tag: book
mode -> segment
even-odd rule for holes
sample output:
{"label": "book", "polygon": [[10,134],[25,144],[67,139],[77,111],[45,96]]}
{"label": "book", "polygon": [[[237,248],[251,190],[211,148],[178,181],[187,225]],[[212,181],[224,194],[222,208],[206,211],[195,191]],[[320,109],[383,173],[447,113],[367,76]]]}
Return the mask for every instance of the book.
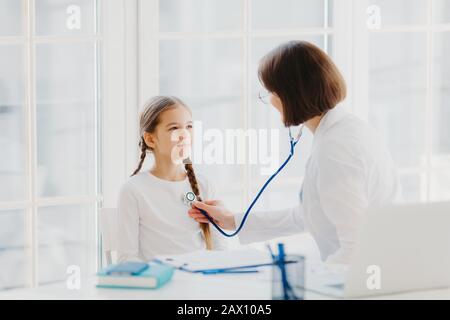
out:
{"label": "book", "polygon": [[138,275],[149,267],[148,263],[138,262],[127,262],[123,263],[114,265],[111,269],[108,270],[107,274],[111,276],[112,275]]}
{"label": "book", "polygon": [[108,274],[113,270],[120,268],[120,265],[111,265],[103,269],[97,273],[97,287],[102,288],[132,288],[155,289],[159,288],[172,279],[174,268],[166,265],[150,262],[152,263],[148,263],[148,267],[144,269],[139,273],[133,275],[127,274]]}

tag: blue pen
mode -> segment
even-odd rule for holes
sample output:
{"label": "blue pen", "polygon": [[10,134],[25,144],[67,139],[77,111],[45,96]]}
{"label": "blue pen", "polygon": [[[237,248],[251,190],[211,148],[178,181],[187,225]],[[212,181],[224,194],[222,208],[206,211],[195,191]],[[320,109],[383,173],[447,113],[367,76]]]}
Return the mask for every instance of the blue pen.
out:
{"label": "blue pen", "polygon": [[206,270],[201,273],[205,275],[218,274],[238,274],[253,273],[257,273],[260,271],[256,270],[217,270]]}
{"label": "blue pen", "polygon": [[285,263],[284,243],[279,243],[278,246],[278,250],[279,266],[281,274],[283,289],[283,294],[284,300],[288,300],[289,296],[288,295],[288,283],[286,274]]}
{"label": "blue pen", "polygon": [[274,263],[275,263],[276,259],[276,257],[271,248],[270,244],[268,244],[266,245],[268,249]]}
{"label": "blue pen", "polygon": [[279,242],[278,246],[279,254],[279,267],[281,272],[283,287],[284,298],[287,299],[298,299],[294,291],[290,285],[287,275],[286,268],[285,269],[286,264],[293,262],[294,261],[286,261],[285,258],[284,244]]}

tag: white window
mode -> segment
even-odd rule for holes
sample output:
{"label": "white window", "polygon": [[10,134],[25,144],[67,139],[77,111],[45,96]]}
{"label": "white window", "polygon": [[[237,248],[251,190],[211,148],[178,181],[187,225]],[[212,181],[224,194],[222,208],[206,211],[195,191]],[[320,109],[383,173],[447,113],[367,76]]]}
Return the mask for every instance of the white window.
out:
{"label": "white window", "polygon": [[353,109],[378,128],[388,146],[399,169],[404,198],[406,202],[450,200],[450,136],[447,123],[450,119],[449,98],[450,81],[448,75],[450,64],[450,1],[446,0],[372,0],[368,1],[354,1],[354,56],[353,65],[355,77],[352,83],[354,91],[358,92]]}
{"label": "white window", "polygon": [[99,166],[97,159],[98,149],[99,73],[99,47],[102,40],[97,29],[99,15],[97,1],[87,0],[0,0],[0,218],[0,289],[28,286],[64,280],[68,265],[79,265],[84,273],[93,270],[95,254],[95,216],[99,193],[97,175]]}

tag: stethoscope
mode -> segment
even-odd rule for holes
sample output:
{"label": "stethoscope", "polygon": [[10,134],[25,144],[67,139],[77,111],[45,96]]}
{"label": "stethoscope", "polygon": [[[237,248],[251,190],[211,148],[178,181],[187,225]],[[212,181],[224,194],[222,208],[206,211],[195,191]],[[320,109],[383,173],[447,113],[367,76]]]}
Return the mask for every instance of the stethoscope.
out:
{"label": "stethoscope", "polygon": [[[279,174],[294,155],[294,149],[296,145],[299,141],[302,135],[303,125],[301,125],[299,132],[295,140],[292,136],[291,130],[290,126],[289,129],[290,154],[287,158],[277,170],[269,177],[255,197],[250,205],[247,209],[239,226],[233,233],[227,233],[218,226],[204,209],[197,208],[211,223],[221,234],[227,237],[232,237],[238,234],[244,225],[249,214],[251,210],[258,200],[266,188],[273,179]],[[197,199],[195,195],[191,190],[184,195],[184,200],[190,207],[191,203]]]}

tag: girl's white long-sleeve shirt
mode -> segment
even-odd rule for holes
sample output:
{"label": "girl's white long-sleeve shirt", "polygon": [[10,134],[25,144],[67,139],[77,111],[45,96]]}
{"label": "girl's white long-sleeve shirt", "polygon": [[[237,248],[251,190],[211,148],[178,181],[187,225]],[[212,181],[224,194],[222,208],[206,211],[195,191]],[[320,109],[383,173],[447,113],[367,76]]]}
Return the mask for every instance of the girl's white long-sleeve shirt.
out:
{"label": "girl's white long-sleeve shirt", "polygon": [[[187,178],[182,181],[168,181],[156,177],[148,171],[137,174],[124,183],[120,189],[117,208],[118,214],[118,262],[138,260],[147,261],[153,259],[155,255],[164,254],[179,254],[198,250],[207,249],[199,224],[187,215],[189,207],[182,199],[186,192],[192,191]],[[204,176],[197,175],[200,190],[200,194],[203,199],[211,199],[215,197],[213,188]],[[222,250],[227,248],[227,239],[221,235],[211,226],[211,231],[213,242],[213,250]]]}

